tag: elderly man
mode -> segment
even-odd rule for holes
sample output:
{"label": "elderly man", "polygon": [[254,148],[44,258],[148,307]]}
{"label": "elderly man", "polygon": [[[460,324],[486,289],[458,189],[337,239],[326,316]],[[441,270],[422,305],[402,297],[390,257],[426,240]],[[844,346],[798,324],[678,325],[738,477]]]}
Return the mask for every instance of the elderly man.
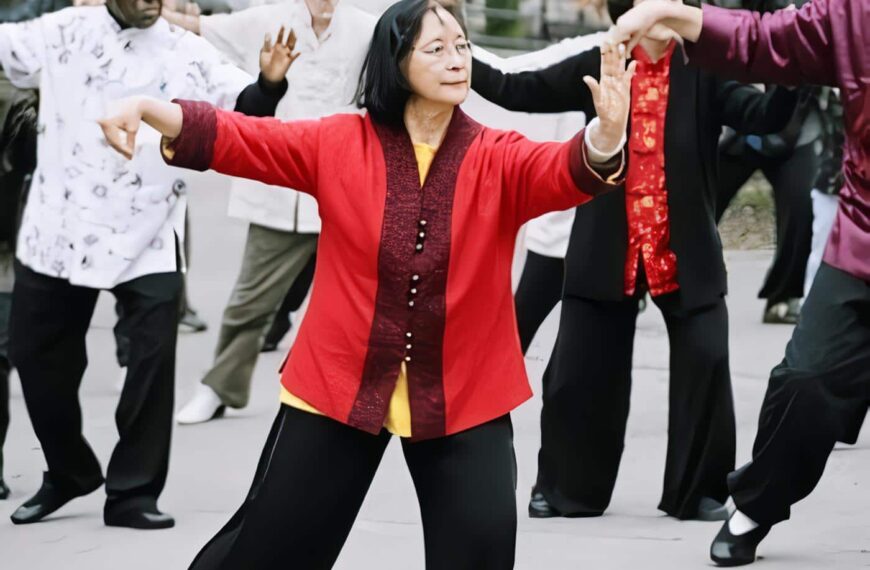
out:
{"label": "elderly man", "polygon": [[129,326],[130,353],[127,380],[115,414],[120,437],[107,468],[104,520],[107,525],[149,529],[171,527],[175,521],[156,507],[168,470],[179,298],[182,287],[183,251],[186,184],[183,174],[152,158],[159,139],[153,130],[139,133],[147,150],[128,163],[105,146],[96,120],[110,110],[113,101],[132,94],[163,98],[192,97],[231,107],[251,77],[227,62],[207,42],[160,19],[161,0],[109,0],[105,6],[73,7],[25,23],[0,25],[0,62],[13,84],[23,88],[39,88],[41,95],[37,144],[37,164],[18,236],[16,274],[11,315],[10,355],[19,372],[25,401],[48,466],[41,489],[11,516],[15,524],[35,523],[73,499],[98,489],[104,481],[99,461],[82,434],[82,415],[77,393],[87,362],[85,338],[100,289],[111,291],[121,305]]}

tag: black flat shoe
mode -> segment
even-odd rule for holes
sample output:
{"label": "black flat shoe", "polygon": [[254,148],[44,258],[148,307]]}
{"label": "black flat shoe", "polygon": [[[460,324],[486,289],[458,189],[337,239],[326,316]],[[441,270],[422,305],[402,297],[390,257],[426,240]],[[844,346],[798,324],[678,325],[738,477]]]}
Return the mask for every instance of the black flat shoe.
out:
{"label": "black flat shoe", "polygon": [[4,480],[0,477],[0,500],[4,500],[8,498],[10,494],[10,488],[6,485]]}
{"label": "black flat shoe", "polygon": [[29,524],[37,522],[56,511],[74,498],[86,495],[99,488],[103,482],[102,477],[91,485],[81,490],[71,491],[59,488],[53,483],[49,472],[45,472],[43,478],[43,484],[38,492],[15,511],[10,517],[13,524]]}
{"label": "black flat shoe", "polygon": [[528,507],[528,513],[530,518],[549,518],[562,516],[546,499],[541,492],[533,490]]}
{"label": "black flat shoe", "polygon": [[695,520],[704,521],[726,521],[731,517],[727,507],[718,501],[709,497],[702,497],[699,503],[698,511]]}
{"label": "black flat shoe", "polygon": [[751,564],[756,561],[756,550],[761,541],[765,538],[770,530],[770,526],[760,526],[750,532],[736,536],[731,533],[728,520],[723,525],[710,547],[710,558],[720,567],[733,567]]}
{"label": "black flat shoe", "polygon": [[174,518],[168,514],[157,511],[149,511],[137,509],[130,509],[119,512],[114,512],[110,510],[104,512],[104,522],[106,526],[121,527],[145,530],[152,530],[172,528],[175,524]]}

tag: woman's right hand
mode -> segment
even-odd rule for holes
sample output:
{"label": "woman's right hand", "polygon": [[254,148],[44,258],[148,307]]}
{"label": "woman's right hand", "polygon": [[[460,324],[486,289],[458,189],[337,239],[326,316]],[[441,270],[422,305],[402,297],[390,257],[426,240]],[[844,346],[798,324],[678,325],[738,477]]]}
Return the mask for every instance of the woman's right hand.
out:
{"label": "woman's right hand", "polygon": [[615,45],[606,41],[601,47],[601,69],[599,82],[589,75],[582,78],[591,91],[594,105],[599,122],[597,129],[590,133],[591,143],[601,152],[616,151],[626,132],[631,100],[631,82],[637,65],[635,60],[626,66],[626,50],[623,44]]}
{"label": "woman's right hand", "polygon": [[152,127],[167,139],[174,139],[180,135],[183,124],[183,112],[179,104],[141,96],[135,96],[120,100],[114,107],[113,114],[98,121],[107,142],[111,147],[128,159],[132,159],[136,149],[136,136],[143,121]]}
{"label": "woman's right hand", "polygon": [[119,102],[113,114],[98,121],[107,142],[112,148],[128,159],[132,159],[135,149],[136,136],[140,127],[144,110],[144,97],[134,96],[123,99]]}
{"label": "woman's right hand", "polygon": [[279,31],[276,42],[272,44],[270,33],[265,36],[264,43],[260,53],[260,69],[264,78],[271,83],[278,84],[284,80],[290,67],[299,56],[293,53],[297,39],[294,31],[290,30],[285,43],[284,39],[285,29],[283,25]]}

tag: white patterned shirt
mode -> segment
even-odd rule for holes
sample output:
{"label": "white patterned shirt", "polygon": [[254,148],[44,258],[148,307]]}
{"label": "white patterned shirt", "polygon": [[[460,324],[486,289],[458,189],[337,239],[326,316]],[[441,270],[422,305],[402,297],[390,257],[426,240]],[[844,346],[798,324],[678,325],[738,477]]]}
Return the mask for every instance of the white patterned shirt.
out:
{"label": "white patterned shirt", "polygon": [[144,124],[138,133],[136,154],[130,162],[106,145],[97,120],[111,114],[117,101],[127,96],[146,95],[169,101],[174,98],[200,99],[231,109],[241,91],[253,78],[225,60],[206,40],[168,24],[163,18],[147,29],[122,28],[104,6],[65,9],[22,24],[0,24],[0,62],[15,86],[40,89],[37,165],[23,217],[16,254],[21,263],[39,273],[63,279],[75,285],[106,289],[147,274],[177,271],[177,246],[182,241],[187,185],[184,171],[165,166],[158,151],[159,135]]}

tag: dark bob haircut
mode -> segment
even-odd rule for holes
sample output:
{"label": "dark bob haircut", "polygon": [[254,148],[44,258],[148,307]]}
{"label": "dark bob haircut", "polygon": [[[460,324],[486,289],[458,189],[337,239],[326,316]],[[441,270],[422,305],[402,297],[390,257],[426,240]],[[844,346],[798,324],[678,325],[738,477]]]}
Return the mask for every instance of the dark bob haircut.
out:
{"label": "dark bob haircut", "polygon": [[463,33],[467,33],[458,3],[444,0],[401,0],[387,9],[376,25],[368,52],[364,62],[354,101],[358,107],[365,108],[376,122],[398,125],[402,124],[405,106],[412,93],[409,83],[400,67],[408,56],[419,35],[425,15],[440,8],[454,16],[462,27]]}
{"label": "dark bob haircut", "polygon": [[[611,21],[615,24],[620,17],[634,6],[634,0],[607,0],[607,8]],[[700,0],[685,0],[683,3],[687,5],[698,7],[700,6]]]}

